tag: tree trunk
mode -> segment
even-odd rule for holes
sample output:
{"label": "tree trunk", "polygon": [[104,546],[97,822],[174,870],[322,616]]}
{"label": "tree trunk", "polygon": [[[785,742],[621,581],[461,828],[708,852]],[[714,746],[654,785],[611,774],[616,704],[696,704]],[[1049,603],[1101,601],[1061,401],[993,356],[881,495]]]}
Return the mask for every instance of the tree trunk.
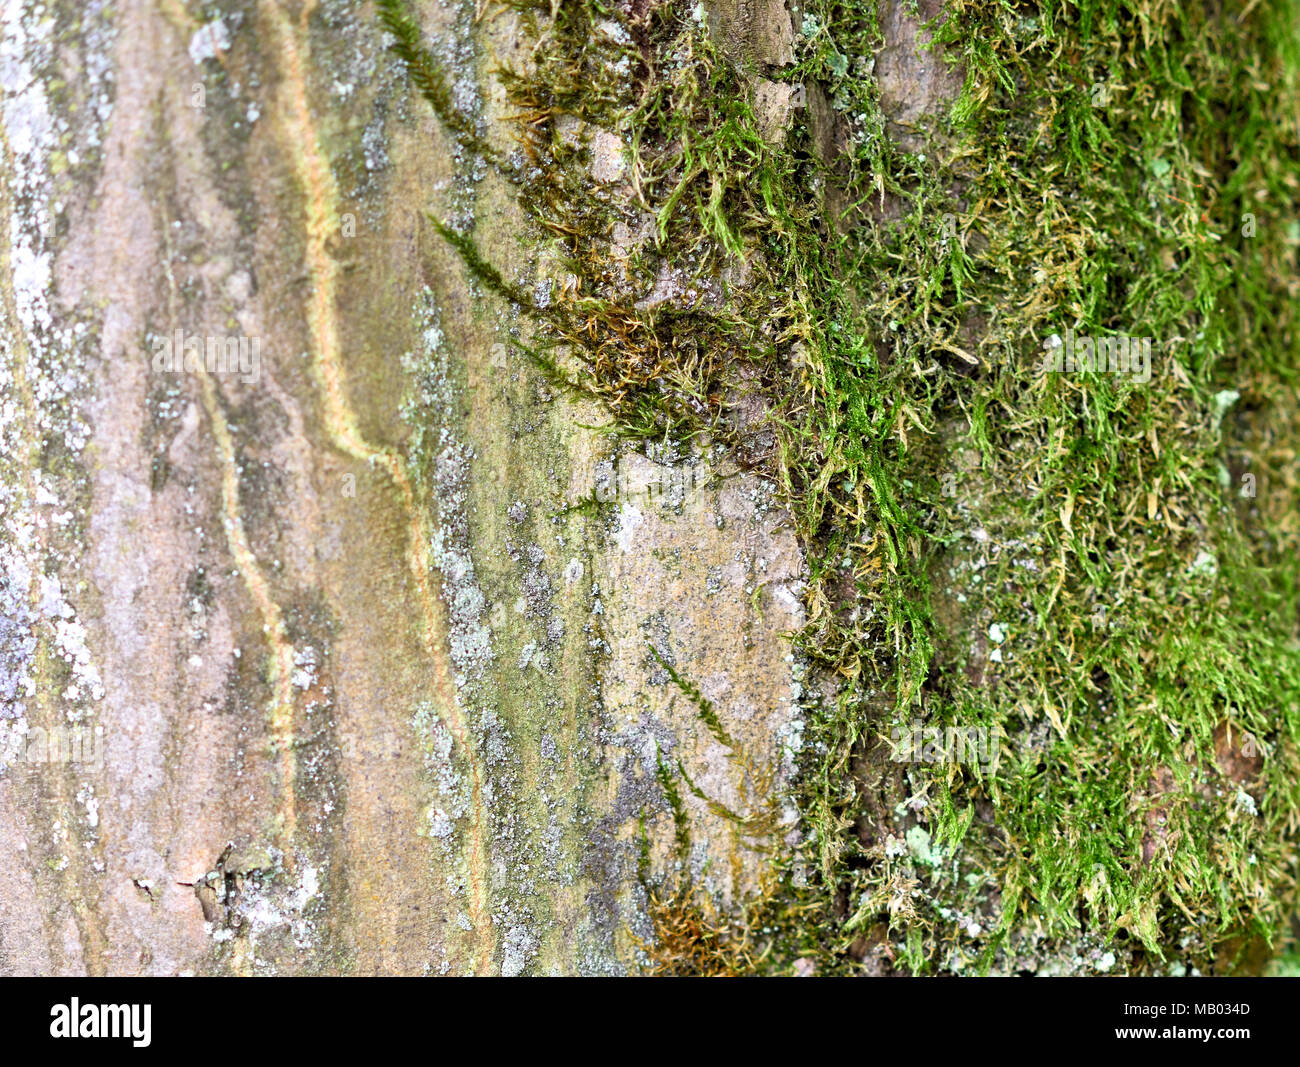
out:
{"label": "tree trunk", "polygon": [[[1300,750],[1295,352],[1299,126],[1293,0],[1225,11],[1173,4],[1010,5],[961,0],[582,0],[215,0],[12,0],[0,32],[0,218],[9,232],[0,290],[0,974],[617,974],[635,971],[1134,973],[1260,969],[1294,913]],[[1113,357],[1126,328],[1156,334],[1158,375],[1128,380],[1049,361],[1085,327]]]}
{"label": "tree trunk", "polygon": [[[783,634],[801,625],[801,552],[769,483],[712,449],[685,455],[626,444],[602,431],[603,408],[556,392],[508,342],[521,325],[507,302],[480,287],[426,217],[455,218],[494,261],[535,266],[514,199],[497,176],[463,153],[409,87],[369,6],[347,3],[225,3],[203,23],[185,3],[130,0],[107,6],[12,4],[4,30],[4,214],[14,238],[3,266],[3,688],[7,752],[0,782],[0,971],[13,974],[626,972],[651,934],[643,885],[684,862],[723,904],[754,889],[778,824],[757,843],[718,810],[747,814],[746,774],[787,777],[799,718],[797,669]],[[456,63],[455,94],[504,146],[506,102],[490,69],[529,38],[519,14],[503,8],[423,4],[422,28]],[[186,342],[245,340],[241,367],[185,366]],[[686,857],[659,771],[680,763],[700,790],[674,797],[693,827]],[[748,761],[745,772],[702,719],[696,684]],[[41,734],[85,744],[81,760],[42,754]]]}

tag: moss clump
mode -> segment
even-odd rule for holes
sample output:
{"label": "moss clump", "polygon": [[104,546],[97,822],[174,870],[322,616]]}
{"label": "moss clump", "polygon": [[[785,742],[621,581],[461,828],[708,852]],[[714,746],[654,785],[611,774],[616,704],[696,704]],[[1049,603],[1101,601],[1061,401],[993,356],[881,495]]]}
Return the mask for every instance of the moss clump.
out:
{"label": "moss clump", "polygon": [[[809,625],[796,642],[839,693],[813,713],[800,788],[805,846],[789,863],[784,891],[757,902],[739,929],[763,932],[741,956],[760,971],[812,959],[822,973],[873,965],[882,971],[1243,969],[1277,936],[1295,905],[1300,670],[1296,380],[1300,174],[1300,51],[1295,0],[1228,9],[1130,0],[1031,3],[950,0],[931,28],[966,80],[950,111],[908,151],[892,132],[870,64],[884,41],[871,0],[810,0],[802,6],[794,67],[768,75],[805,84],[811,105],[780,144],[765,138],[753,105],[756,74],[722,57],[688,4],[586,3],[523,5],[538,40],[528,72],[504,76],[520,112],[518,156],[503,163],[558,268],[543,302],[502,279],[499,288],[539,317],[538,364],[565,384],[605,399],[625,432],[661,436],[707,429],[779,481],[810,559]],[[1050,337],[1150,337],[1152,375],[1044,372]],[[898,763],[896,742],[916,725],[982,731],[996,759]],[[617,136],[630,157],[622,181],[599,184],[590,177],[591,131]],[[726,934],[669,906],[669,893],[656,913],[669,941],[685,922],[706,958]],[[464,125],[428,76],[430,100],[454,131]],[[417,34],[391,16],[409,62],[421,61]],[[769,436],[739,414],[757,398]]]}
{"label": "moss clump", "polygon": [[721,914],[708,897],[688,887],[669,889],[658,887],[648,891],[647,912],[655,932],[654,940],[640,944],[647,960],[645,971],[652,975],[690,977],[734,977],[753,973],[757,968],[754,939],[740,927],[734,916]]}

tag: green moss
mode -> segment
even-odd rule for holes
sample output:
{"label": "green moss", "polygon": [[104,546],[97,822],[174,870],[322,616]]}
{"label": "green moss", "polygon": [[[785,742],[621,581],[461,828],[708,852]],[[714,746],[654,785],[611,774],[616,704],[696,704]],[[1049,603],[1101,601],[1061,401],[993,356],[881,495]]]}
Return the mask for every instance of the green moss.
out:
{"label": "green moss", "polygon": [[699,717],[715,740],[729,749],[733,749],[737,746],[734,741],[728,734],[712,704],[695,684],[682,677],[672,664],[668,663],[653,645],[647,645],[654,658],[666,672],[674,683],[690,700],[695,706]]}
{"label": "green moss", "polygon": [[[597,28],[622,10],[594,1],[528,7],[540,38],[532,76],[504,76],[519,113],[525,166],[507,170],[564,277],[539,320],[543,359],[570,384],[606,401],[627,433],[682,436],[703,428],[760,464],[779,482],[809,558],[808,626],[795,643],[839,694],[811,712],[799,797],[805,845],[790,862],[785,892],[762,901],[763,970],[814,957],[823,973],[856,968],[874,944],[905,970],[1167,970],[1170,960],[1205,971],[1247,968],[1293,912],[1300,802],[1296,361],[1300,76],[1294,0],[1230,12],[1133,0],[1027,3],[951,0],[933,29],[966,75],[961,93],[918,153],[894,141],[868,61],[883,43],[873,2],[808,0],[794,67],[780,74],[823,102],[777,146],[761,137],[746,73],[720,55],[685,3],[653,7],[619,39]],[[1043,373],[1044,341],[1067,333],[1151,337],[1153,376]],[[996,763],[891,763],[885,738],[910,721],[987,731],[1000,748]],[[632,155],[630,195],[593,184],[576,127],[617,132]],[[777,445],[754,458],[729,399],[742,387],[761,391]],[[649,222],[649,240],[617,255],[612,230]],[[678,296],[651,307],[639,299],[670,274]],[[832,127],[836,157],[822,161],[814,123]],[[446,96],[427,74],[419,84],[442,115]],[[402,54],[418,73],[429,60],[409,38]],[[483,277],[471,236],[449,235]]]}
{"label": "green moss", "polygon": [[691,849],[689,823],[689,816],[676,784],[676,780],[671,767],[667,764],[661,755],[657,755],[656,768],[656,778],[672,813],[675,839],[676,858],[679,865],[686,871]]}

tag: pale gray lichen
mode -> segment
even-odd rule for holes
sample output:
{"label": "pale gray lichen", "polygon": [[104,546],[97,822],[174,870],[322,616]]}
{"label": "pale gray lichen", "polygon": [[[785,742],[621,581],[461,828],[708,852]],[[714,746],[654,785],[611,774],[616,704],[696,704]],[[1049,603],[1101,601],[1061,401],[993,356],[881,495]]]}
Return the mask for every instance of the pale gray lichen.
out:
{"label": "pale gray lichen", "polygon": [[[80,722],[106,691],[87,643],[87,631],[65,592],[59,569],[77,564],[76,535],[84,520],[81,488],[86,476],[79,463],[55,467],[45,457],[79,457],[90,437],[84,398],[89,395],[90,355],[97,345],[96,311],[52,314],[57,291],[51,267],[56,235],[78,175],[94,164],[102,137],[101,127],[111,113],[112,87],[106,56],[113,35],[102,4],[87,5],[77,55],[85,87],[75,109],[51,94],[72,92],[58,70],[56,13],[48,4],[33,1],[7,4],[0,16],[0,115],[12,163],[7,175],[11,202],[8,262],[16,319],[0,306],[0,570],[0,718],[23,721],[37,692],[34,663],[39,641],[46,640],[63,666],[62,710],[69,721]],[[24,467],[24,456],[42,456],[41,466]],[[50,165],[61,160],[58,174]]]}

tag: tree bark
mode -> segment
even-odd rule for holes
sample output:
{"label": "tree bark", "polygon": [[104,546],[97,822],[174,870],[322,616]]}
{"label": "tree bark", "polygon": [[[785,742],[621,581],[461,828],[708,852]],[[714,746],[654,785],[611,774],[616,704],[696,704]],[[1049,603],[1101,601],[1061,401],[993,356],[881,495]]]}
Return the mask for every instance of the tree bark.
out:
{"label": "tree bark", "polygon": [[[529,278],[544,261],[505,182],[459,149],[407,85],[367,4],[223,1],[205,23],[181,0],[38,4],[10,4],[3,33],[3,216],[12,239],[0,268],[2,618],[0,636],[0,972],[8,974],[349,973],[619,973],[635,968],[651,934],[643,886],[687,869],[723,905],[754,889],[790,826],[779,810],[757,840],[723,812],[757,817],[760,779],[780,798],[798,739],[800,672],[784,635],[802,624],[800,548],[768,482],[705,445],[686,455],[618,441],[599,406],[558,394],[509,342],[529,330],[430,228],[427,216],[455,220],[493,261]],[[508,151],[507,103],[492,69],[528,39],[523,20],[508,8],[420,4],[423,32],[455,66],[454,94]],[[159,354],[215,337],[257,342],[258,370],[168,369]],[[788,48],[789,14],[720,3],[715,14],[745,49]],[[37,757],[40,734],[85,740],[81,759]],[[660,784],[660,765],[680,766],[699,790],[681,790],[678,814]],[[716,711],[730,747],[707,725],[690,686]]]}

